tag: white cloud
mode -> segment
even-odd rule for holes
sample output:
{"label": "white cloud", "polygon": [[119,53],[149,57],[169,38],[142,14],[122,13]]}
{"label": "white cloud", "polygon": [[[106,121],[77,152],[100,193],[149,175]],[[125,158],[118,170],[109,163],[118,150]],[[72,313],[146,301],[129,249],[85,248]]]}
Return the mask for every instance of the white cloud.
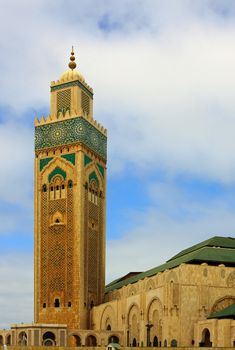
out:
{"label": "white cloud", "polygon": [[33,321],[33,259],[32,255],[20,253],[4,254],[0,254],[0,274],[1,278],[0,291],[0,305],[1,313],[0,328],[9,328],[10,323],[29,323]]}
{"label": "white cloud", "polygon": [[[14,1],[8,6],[4,7],[1,24],[3,29],[8,32],[8,41],[3,35],[0,40],[1,50],[8,53],[7,59],[2,57],[1,81],[4,86],[0,99],[0,103],[13,105],[22,110],[30,105],[37,111],[43,105],[49,105],[49,80],[57,79],[66,66],[68,58],[68,40],[79,47],[78,65],[87,80],[95,89],[95,117],[101,121],[108,127],[111,140],[109,150],[111,171],[124,169],[128,162],[139,168],[153,169],[161,167],[171,174],[185,172],[227,183],[235,181],[235,148],[233,138],[233,130],[235,126],[235,106],[234,102],[235,80],[235,49],[234,42],[235,26],[228,15],[225,22],[216,6],[212,6],[210,1],[200,1],[195,5],[189,1],[176,1],[172,7],[167,1],[148,1],[146,6],[139,0],[139,9],[130,21],[130,29],[124,20],[129,17],[133,2],[127,1],[113,7],[105,1],[101,1],[97,11],[93,11],[92,2],[82,3],[78,10],[73,1],[69,4],[74,7],[71,23],[64,12],[65,20],[61,22],[63,2],[52,3],[50,9],[54,15],[46,11],[46,1],[40,1],[37,6],[26,0],[19,7]],[[111,21],[120,23],[119,29],[106,33],[99,30],[97,23],[108,13]],[[15,22],[13,29],[7,20],[10,11]],[[86,21],[91,27],[86,32]],[[74,13],[80,17],[74,20]],[[230,2],[231,12],[234,8]],[[27,22],[27,26],[19,24]]]}
{"label": "white cloud", "polygon": [[152,205],[144,212],[131,211],[127,220],[135,223],[134,228],[126,232],[123,232],[123,236],[117,240],[109,240],[107,243],[107,280],[108,282],[124,275],[131,271],[144,271],[162,264],[180,251],[202,241],[214,236],[227,236],[234,237],[235,215],[233,208],[229,208],[228,203],[230,200],[229,196],[223,199],[211,200],[205,204],[188,197],[186,193],[172,184],[163,183],[150,186],[151,194],[153,201]]}
{"label": "white cloud", "polygon": [[27,207],[32,206],[33,190],[33,131],[22,123],[21,124],[13,122],[9,122],[0,124],[0,137],[1,159],[0,184],[1,202],[7,202]]}

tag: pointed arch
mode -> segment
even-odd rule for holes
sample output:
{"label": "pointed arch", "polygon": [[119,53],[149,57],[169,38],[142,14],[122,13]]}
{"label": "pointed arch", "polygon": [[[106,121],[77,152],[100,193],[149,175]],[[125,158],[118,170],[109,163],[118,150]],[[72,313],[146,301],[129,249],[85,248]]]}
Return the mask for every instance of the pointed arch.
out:
{"label": "pointed arch", "polygon": [[103,330],[107,330],[108,325],[110,325],[111,330],[115,329],[116,327],[115,314],[113,309],[111,305],[107,305],[104,309],[101,316],[100,325],[100,329]]}
{"label": "pointed arch", "polygon": [[178,283],[178,276],[176,272],[174,271],[170,271],[168,274],[167,279],[168,284],[169,282]]}
{"label": "pointed arch", "polygon": [[162,325],[163,311],[163,307],[161,302],[159,298],[155,297],[150,301],[150,302],[147,308],[147,318],[148,324],[152,324],[152,326],[150,330],[150,341],[151,343],[155,342],[160,343],[162,339]]}
{"label": "pointed arch", "polygon": [[104,179],[101,174],[96,164],[94,162],[89,164],[88,164],[86,168],[85,169],[85,175],[86,181],[89,185],[89,183],[92,179],[97,181],[99,188],[99,190],[103,191],[104,189]]}
{"label": "pointed arch", "polygon": [[155,289],[155,284],[153,280],[154,279],[148,279],[147,283],[146,284],[145,290],[148,291],[154,289]]}
{"label": "pointed arch", "polygon": [[235,303],[235,295],[229,295],[225,296],[216,300],[213,305],[210,313],[212,313],[223,310],[225,308]]}
{"label": "pointed arch", "polygon": [[61,172],[61,175],[65,173],[67,179],[73,178],[75,173],[75,168],[72,164],[72,163],[67,161],[66,159],[60,157],[56,157],[46,165],[43,169],[41,173],[42,184],[43,183],[48,183],[49,175],[51,180],[51,173],[53,176],[53,173],[54,169],[59,168]]}
{"label": "pointed arch", "polygon": [[137,345],[139,342],[139,334],[140,316],[140,311],[139,306],[135,303],[134,303],[129,307],[128,316],[128,321],[129,337],[129,341],[132,346],[137,346]]}

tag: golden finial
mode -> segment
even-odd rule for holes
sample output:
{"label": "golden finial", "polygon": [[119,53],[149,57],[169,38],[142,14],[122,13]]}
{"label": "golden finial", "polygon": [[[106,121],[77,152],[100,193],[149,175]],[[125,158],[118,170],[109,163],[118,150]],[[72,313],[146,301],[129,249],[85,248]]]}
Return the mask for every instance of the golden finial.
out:
{"label": "golden finial", "polygon": [[68,65],[71,70],[74,70],[76,67],[75,59],[73,47],[72,45],[71,57],[70,55],[70,61]]}

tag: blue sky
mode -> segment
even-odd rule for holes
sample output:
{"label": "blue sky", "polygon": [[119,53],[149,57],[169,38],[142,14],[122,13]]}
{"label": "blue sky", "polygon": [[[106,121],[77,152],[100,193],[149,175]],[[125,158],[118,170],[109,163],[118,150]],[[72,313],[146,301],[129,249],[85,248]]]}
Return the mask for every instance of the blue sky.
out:
{"label": "blue sky", "polygon": [[33,123],[35,116],[49,115],[49,82],[58,79],[67,66],[71,45],[74,45],[79,69],[94,90],[94,115],[108,130],[107,236],[107,282],[131,271],[141,271],[160,264],[184,248],[215,235],[234,236],[235,228],[235,52],[235,1],[218,0],[98,0],[68,0],[8,1],[0,0],[1,9],[0,16],[0,141],[1,151],[0,186],[0,279],[5,282],[0,284],[0,327],[6,327],[15,322],[31,322],[33,318]]}

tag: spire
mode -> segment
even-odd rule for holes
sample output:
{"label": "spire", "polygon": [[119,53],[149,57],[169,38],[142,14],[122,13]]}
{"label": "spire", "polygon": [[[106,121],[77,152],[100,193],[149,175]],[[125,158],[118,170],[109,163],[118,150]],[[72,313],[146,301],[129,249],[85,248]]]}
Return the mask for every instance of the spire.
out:
{"label": "spire", "polygon": [[72,47],[71,56],[70,57],[70,61],[68,65],[71,70],[74,70],[76,68],[75,55],[74,57],[73,45]]}

